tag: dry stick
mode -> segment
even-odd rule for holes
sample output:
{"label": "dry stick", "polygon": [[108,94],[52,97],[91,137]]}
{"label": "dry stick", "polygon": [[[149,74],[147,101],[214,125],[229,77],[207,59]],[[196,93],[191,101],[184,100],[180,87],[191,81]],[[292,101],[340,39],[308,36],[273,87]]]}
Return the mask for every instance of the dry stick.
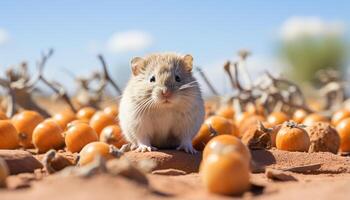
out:
{"label": "dry stick", "polygon": [[219,94],[217,91],[210,82],[209,80],[201,68],[197,66],[195,69],[199,72],[199,74],[203,79],[209,88],[212,93],[216,96],[220,95]]}
{"label": "dry stick", "polygon": [[253,84],[252,85],[252,80],[250,76],[246,67],[246,61],[247,57],[251,55],[251,52],[247,50],[243,49],[239,51],[238,50],[238,55],[240,58],[240,65],[242,65],[241,69],[243,73],[243,75],[248,82],[248,86],[249,90],[251,88]]}
{"label": "dry stick", "polygon": [[[9,77],[9,80],[1,80],[0,83],[3,86],[8,88],[8,91],[10,100],[8,103],[6,114],[10,117],[11,116],[16,112],[16,106],[17,104],[21,106],[26,109],[36,110],[44,116],[46,117],[50,116],[48,112],[39,106],[32,100],[31,96],[30,91],[38,81],[40,76],[40,70],[38,73],[37,77],[33,79],[29,80],[26,67],[22,66],[21,72],[19,74],[18,72],[19,78],[20,79],[11,80],[11,77]],[[43,57],[41,64],[45,64],[47,58],[51,56],[54,50],[50,50],[48,54],[44,56]],[[21,97],[17,98],[19,97],[16,95],[21,95]]]}
{"label": "dry stick", "polygon": [[26,83],[27,88],[33,87],[37,82],[41,80],[43,70],[45,66],[48,59],[53,55],[54,51],[53,49],[49,49],[49,52],[46,54],[42,53],[42,56],[41,61],[37,62],[38,73],[36,78],[32,79],[32,81],[27,83],[27,85]]}
{"label": "dry stick", "polygon": [[70,108],[73,112],[77,112],[77,110],[74,106],[72,102],[64,88],[62,86],[60,89],[55,86],[55,85],[50,82],[45,78],[42,76],[41,75],[40,80],[41,80],[56,93],[68,104]]}
{"label": "dry stick", "polygon": [[108,71],[106,63],[102,55],[98,55],[98,57],[103,67],[104,75],[104,79],[105,79],[112,84],[112,85],[119,94],[119,95],[123,93],[122,92],[119,86],[114,82],[110,76],[109,72]]}
{"label": "dry stick", "polygon": [[233,65],[234,69],[234,80],[236,88],[240,91],[240,92],[244,90],[239,81],[238,76],[238,64],[236,61]]}
{"label": "dry stick", "polygon": [[43,54],[42,56],[42,60],[38,63],[38,68],[39,72],[37,80],[33,82],[33,84],[40,80],[42,81],[63,99],[69,106],[72,111],[75,112],[77,111],[68,95],[66,91],[63,87],[59,88],[46,79],[43,75],[43,71],[46,63],[49,58],[53,55],[53,49],[50,49],[47,55]]}
{"label": "dry stick", "polygon": [[232,88],[235,89],[236,89],[236,85],[235,85],[234,81],[230,68],[231,64],[230,61],[227,61],[224,65],[224,69],[227,74],[228,74]]}

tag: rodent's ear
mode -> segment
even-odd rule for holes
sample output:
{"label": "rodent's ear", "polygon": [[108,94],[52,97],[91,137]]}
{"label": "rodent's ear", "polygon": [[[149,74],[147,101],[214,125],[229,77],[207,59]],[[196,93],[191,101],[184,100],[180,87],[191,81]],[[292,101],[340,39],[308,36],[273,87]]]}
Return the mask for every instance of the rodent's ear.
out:
{"label": "rodent's ear", "polygon": [[145,62],[144,64],[144,59],[140,57],[134,57],[131,61],[131,66],[133,75],[135,75],[135,76],[139,74],[142,70],[144,68]]}
{"label": "rodent's ear", "polygon": [[191,70],[192,72],[193,64],[193,57],[189,54],[188,54],[184,56],[183,59],[185,67],[186,70],[190,72]]}

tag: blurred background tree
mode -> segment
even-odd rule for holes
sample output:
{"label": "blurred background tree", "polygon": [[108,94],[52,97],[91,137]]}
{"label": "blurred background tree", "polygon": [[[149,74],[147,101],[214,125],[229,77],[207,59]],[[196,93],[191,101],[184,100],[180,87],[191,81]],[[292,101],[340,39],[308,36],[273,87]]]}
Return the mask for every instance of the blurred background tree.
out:
{"label": "blurred background tree", "polygon": [[281,34],[282,38],[279,50],[282,57],[291,66],[286,71],[288,76],[297,81],[304,82],[315,82],[315,73],[322,69],[328,69],[328,68],[340,70],[345,69],[346,61],[346,47],[345,30],[343,24],[338,22],[326,22],[316,17],[295,17],[286,21],[282,27]]}

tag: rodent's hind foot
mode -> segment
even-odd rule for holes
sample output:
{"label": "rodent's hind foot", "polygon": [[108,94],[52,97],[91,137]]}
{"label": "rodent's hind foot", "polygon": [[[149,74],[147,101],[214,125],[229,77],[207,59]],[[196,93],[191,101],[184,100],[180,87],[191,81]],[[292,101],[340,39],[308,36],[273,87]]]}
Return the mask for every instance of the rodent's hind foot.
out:
{"label": "rodent's hind foot", "polygon": [[147,152],[156,151],[157,149],[157,148],[150,146],[142,144],[138,145],[138,146],[135,151],[138,152]]}
{"label": "rodent's hind foot", "polygon": [[189,144],[182,144],[175,150],[180,150],[178,151],[182,150],[186,152],[186,153],[193,154],[197,154],[198,152],[198,151],[194,149],[191,143]]}

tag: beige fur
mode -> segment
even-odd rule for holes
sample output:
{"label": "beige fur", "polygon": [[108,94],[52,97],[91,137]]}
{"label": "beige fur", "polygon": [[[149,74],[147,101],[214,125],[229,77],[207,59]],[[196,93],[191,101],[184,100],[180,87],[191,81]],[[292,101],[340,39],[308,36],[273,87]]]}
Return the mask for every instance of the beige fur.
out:
{"label": "beige fur", "polygon": [[[143,58],[138,57],[133,59],[131,63],[133,74],[128,83],[124,91],[120,104],[120,111],[119,115],[122,131],[127,140],[133,144],[138,151],[150,151],[159,148],[176,148],[191,153],[195,153],[192,143],[192,139],[198,131],[204,119],[204,107],[200,89],[198,84],[192,74],[192,56],[188,55],[183,56],[172,53],[164,53],[162,54],[153,54]],[[170,98],[164,98],[161,92],[170,91],[172,95]],[[150,81],[153,74],[155,78],[154,82]],[[176,76],[180,77],[180,82],[176,81]]]}

